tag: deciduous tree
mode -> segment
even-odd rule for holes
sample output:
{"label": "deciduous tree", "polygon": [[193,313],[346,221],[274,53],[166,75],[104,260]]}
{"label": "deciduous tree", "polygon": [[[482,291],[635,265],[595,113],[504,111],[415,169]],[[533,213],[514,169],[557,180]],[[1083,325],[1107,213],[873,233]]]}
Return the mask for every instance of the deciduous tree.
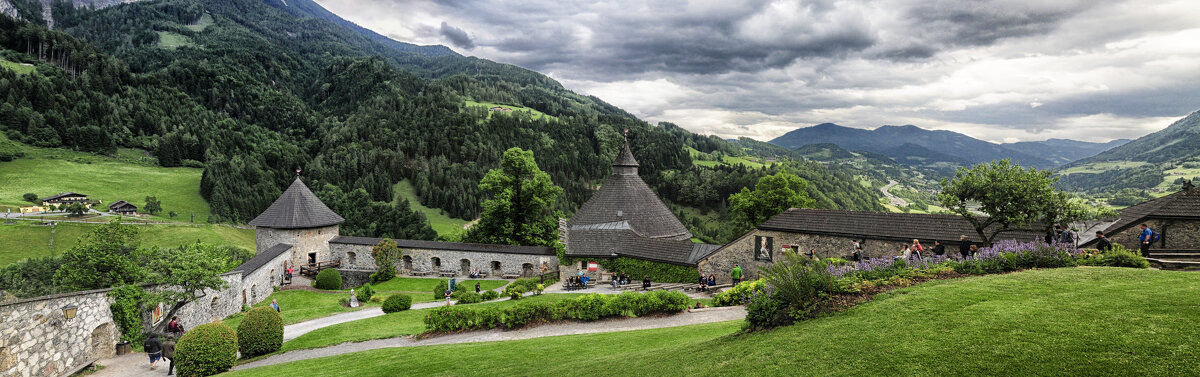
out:
{"label": "deciduous tree", "polygon": [[815,202],[807,193],[808,182],[786,170],[769,176],[765,176],[759,179],[753,190],[744,187],[739,193],[731,195],[729,199],[732,214],[746,227],[753,227],[759,224],[789,208],[798,208],[811,207]]}
{"label": "deciduous tree", "polygon": [[519,148],[511,148],[504,153],[499,168],[490,170],[480,182],[479,187],[491,197],[483,203],[484,210],[479,222],[468,230],[465,240],[472,242],[515,245],[550,246],[556,241],[559,214],[552,209],[562,189],[553,184],[549,175],[539,168],[531,151],[526,151]]}
{"label": "deciduous tree", "polygon": [[942,189],[939,199],[942,205],[970,222],[985,245],[990,245],[999,233],[1039,221],[1061,223],[1079,219],[1082,214],[1078,207],[1071,203],[1070,195],[1054,188],[1055,179],[1049,171],[1042,171],[1032,168],[1025,169],[1006,159],[994,162],[979,164],[970,168],[959,168],[953,179],[944,178],[941,183]]}

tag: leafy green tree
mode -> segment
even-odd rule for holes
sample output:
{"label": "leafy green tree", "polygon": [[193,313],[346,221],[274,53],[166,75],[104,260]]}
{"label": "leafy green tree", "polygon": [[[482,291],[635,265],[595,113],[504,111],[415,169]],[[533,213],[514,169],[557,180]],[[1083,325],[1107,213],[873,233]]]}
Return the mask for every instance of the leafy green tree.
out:
{"label": "leafy green tree", "polygon": [[53,274],[57,285],[68,290],[82,290],[106,288],[126,284],[138,283],[143,276],[143,271],[134,257],[137,250],[136,238],[138,231],[135,227],[121,224],[119,220],[114,220],[109,223],[98,227],[82,237],[77,244],[63,255],[62,266]]}
{"label": "leafy green tree", "polygon": [[[174,248],[154,250],[146,250],[137,258],[144,268],[142,283],[161,284],[168,288],[149,293],[148,303],[161,302],[170,304],[170,309],[164,317],[169,319],[183,306],[206,296],[209,290],[215,291],[226,288],[227,284],[219,275],[229,270],[228,250],[212,245],[197,243]],[[154,327],[153,331],[160,332],[164,331],[168,321],[163,321]]]}
{"label": "leafy green tree", "polygon": [[34,193],[26,193],[22,196],[24,200],[32,203],[38,203],[38,201],[39,197]]}
{"label": "leafy green tree", "polygon": [[746,227],[754,227],[789,208],[799,208],[812,207],[816,202],[808,196],[808,182],[786,170],[772,175],[759,178],[753,190],[745,188],[729,197],[730,210],[734,217]]}
{"label": "leafy green tree", "polygon": [[554,185],[549,175],[538,168],[532,152],[515,147],[504,152],[499,168],[490,170],[478,186],[491,197],[483,203],[484,210],[479,222],[468,230],[464,240],[471,242],[514,245],[551,246],[557,241],[558,213],[552,209],[562,189]]}
{"label": "leafy green tree", "polygon": [[72,216],[81,216],[89,210],[84,204],[76,202],[66,206],[65,211],[69,213]]}
{"label": "leafy green tree", "polygon": [[172,219],[174,219],[178,214],[174,211],[170,211],[168,214],[168,216]]}
{"label": "leafy green tree", "polygon": [[396,275],[395,264],[396,259],[400,258],[402,251],[394,240],[389,238],[385,238],[372,248],[371,254],[378,271],[370,276],[371,282],[378,283],[390,280]]}
{"label": "leafy green tree", "polygon": [[960,168],[956,171],[954,179],[942,178],[942,191],[939,197],[942,206],[970,222],[985,245],[990,245],[998,233],[1038,221],[1059,223],[1079,218],[1080,209],[1071,203],[1069,195],[1054,188],[1056,180],[1049,171],[1039,171],[1033,168],[1024,169],[1006,159],[994,162],[979,164],[970,168]]}
{"label": "leafy green tree", "polygon": [[143,209],[146,213],[152,214],[156,214],[162,211],[161,202],[154,196],[147,196],[145,199],[146,203]]}

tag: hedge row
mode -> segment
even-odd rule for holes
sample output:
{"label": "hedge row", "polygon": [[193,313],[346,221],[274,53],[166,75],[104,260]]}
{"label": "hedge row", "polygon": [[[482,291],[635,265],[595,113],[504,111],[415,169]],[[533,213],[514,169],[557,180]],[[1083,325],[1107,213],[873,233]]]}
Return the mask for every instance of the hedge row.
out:
{"label": "hedge row", "polygon": [[674,313],[686,310],[690,305],[690,300],[684,293],[672,291],[656,291],[647,293],[626,292],[619,295],[593,294],[554,303],[522,303],[504,309],[489,307],[478,309],[462,306],[440,308],[427,315],[424,321],[427,331],[445,332],[503,327],[510,329],[521,327],[531,323],[568,319],[587,321],[619,316],[632,317],[658,313]]}
{"label": "hedge row", "polygon": [[648,276],[653,282],[674,283],[694,283],[699,276],[697,270],[693,267],[621,257],[612,259],[603,259],[598,261],[599,265],[611,273],[625,273],[633,279],[638,280]]}

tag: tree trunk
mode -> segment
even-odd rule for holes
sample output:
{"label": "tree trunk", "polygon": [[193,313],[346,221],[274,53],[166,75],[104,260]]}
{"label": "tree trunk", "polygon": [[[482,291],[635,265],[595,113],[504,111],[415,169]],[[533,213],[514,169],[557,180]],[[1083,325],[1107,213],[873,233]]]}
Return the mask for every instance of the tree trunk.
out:
{"label": "tree trunk", "polygon": [[177,312],[185,305],[189,302],[184,301],[175,303],[170,310],[166,313],[161,321],[151,329],[151,332],[156,333],[161,333],[165,332],[167,324],[170,322],[170,318],[174,317]]}

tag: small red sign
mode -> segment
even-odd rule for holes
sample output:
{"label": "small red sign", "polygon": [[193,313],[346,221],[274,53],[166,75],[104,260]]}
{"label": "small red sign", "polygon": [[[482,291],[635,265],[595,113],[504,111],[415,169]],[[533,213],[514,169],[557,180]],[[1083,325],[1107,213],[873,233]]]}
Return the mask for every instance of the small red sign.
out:
{"label": "small red sign", "polygon": [[593,261],[589,261],[587,265],[589,273],[590,272],[594,272],[598,271],[598,263]]}

